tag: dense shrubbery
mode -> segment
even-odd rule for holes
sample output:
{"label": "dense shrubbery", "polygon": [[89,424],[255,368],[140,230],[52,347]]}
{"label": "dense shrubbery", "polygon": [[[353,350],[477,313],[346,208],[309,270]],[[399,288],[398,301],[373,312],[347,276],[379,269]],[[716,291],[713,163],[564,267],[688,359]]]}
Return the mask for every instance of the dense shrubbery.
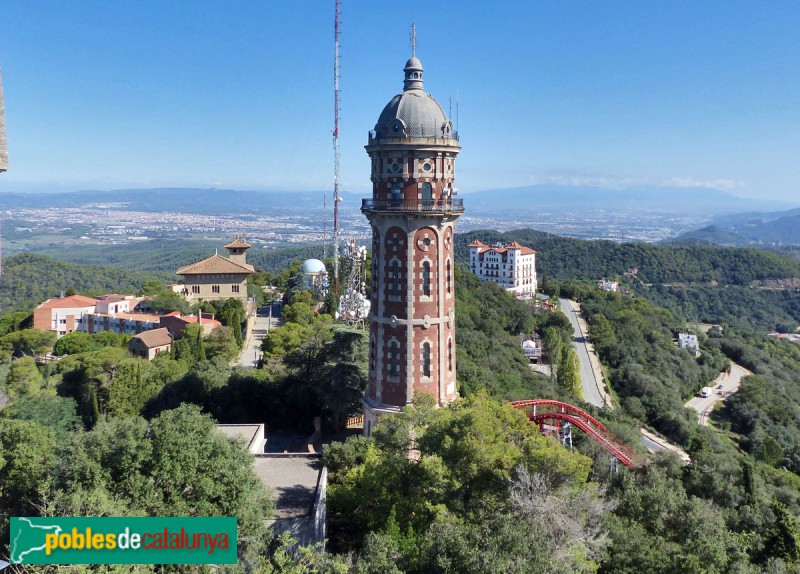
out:
{"label": "dense shrubbery", "polygon": [[800,474],[800,349],[795,345],[753,333],[744,339],[734,333],[723,337],[709,338],[709,344],[717,347],[754,373],[743,379],[740,389],[733,397],[725,402],[725,408],[718,416],[718,423],[743,436],[740,442],[745,450],[767,464],[785,467]]}
{"label": "dense shrubbery", "polygon": [[735,285],[713,286],[668,287],[655,285],[648,288],[640,288],[635,291],[657,305],[669,309],[678,316],[688,321],[698,321],[710,323],[726,323],[739,329],[753,327],[766,331],[792,332],[800,323],[800,289],[767,290]]}
{"label": "dense shrubbery", "polygon": [[[73,432],[65,442],[49,426],[11,416],[0,418],[0,452],[4,454],[0,472],[0,537],[4,548],[8,543],[8,516],[36,516],[40,514],[62,516],[100,515],[123,516],[237,516],[240,556],[253,549],[260,550],[259,542],[272,506],[263,487],[253,470],[251,455],[244,449],[234,444],[216,430],[212,419],[193,406],[183,406],[147,421],[139,417],[123,417],[102,421],[91,432]],[[148,567],[143,571],[155,571],[155,567]]]}
{"label": "dense shrubbery", "polygon": [[[561,448],[556,441],[541,436],[521,413],[480,393],[437,410],[428,396],[377,427],[372,439],[354,438],[326,449],[323,460],[332,472],[329,493],[331,520],[339,547],[363,547],[356,563],[355,572],[493,572],[542,570],[564,572],[589,571],[603,545],[594,538],[607,507],[599,500],[596,485],[586,485],[591,460]],[[570,512],[581,513],[574,527],[556,534],[542,530],[542,524],[571,520]],[[551,504],[551,496],[559,498],[559,505]]]}

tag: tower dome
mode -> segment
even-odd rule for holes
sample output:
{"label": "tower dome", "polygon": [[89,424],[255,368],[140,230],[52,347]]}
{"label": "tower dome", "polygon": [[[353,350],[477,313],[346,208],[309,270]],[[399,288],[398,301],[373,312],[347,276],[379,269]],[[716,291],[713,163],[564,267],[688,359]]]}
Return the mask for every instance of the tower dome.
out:
{"label": "tower dome", "polygon": [[374,129],[377,138],[396,137],[423,138],[437,138],[450,137],[452,126],[442,107],[434,97],[423,90],[423,68],[419,59],[413,56],[405,63],[404,71],[405,75],[403,92],[394,96],[381,113]]}

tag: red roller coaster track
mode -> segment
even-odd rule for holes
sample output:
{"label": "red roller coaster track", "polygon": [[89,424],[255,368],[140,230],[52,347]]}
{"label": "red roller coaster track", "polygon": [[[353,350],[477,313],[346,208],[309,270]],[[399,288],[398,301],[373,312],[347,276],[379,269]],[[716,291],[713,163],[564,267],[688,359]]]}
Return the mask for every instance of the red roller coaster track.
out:
{"label": "red roller coaster track", "polygon": [[625,443],[610,433],[602,423],[578,407],[557,401],[544,399],[518,400],[511,403],[515,408],[525,411],[531,421],[537,423],[543,430],[545,424],[549,421],[556,421],[557,427],[562,422],[567,422],[573,425],[598,442],[603,448],[627,467],[631,468],[635,466],[634,462],[636,455]]}

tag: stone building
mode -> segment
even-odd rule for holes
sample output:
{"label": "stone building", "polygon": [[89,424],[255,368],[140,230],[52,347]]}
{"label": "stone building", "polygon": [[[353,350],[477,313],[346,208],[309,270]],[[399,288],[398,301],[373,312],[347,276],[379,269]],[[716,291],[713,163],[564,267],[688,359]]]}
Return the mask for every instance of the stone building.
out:
{"label": "stone building", "polygon": [[537,288],[536,261],[536,251],[515,242],[505,245],[500,244],[488,246],[477,240],[469,244],[470,254],[470,271],[484,281],[493,281],[507,290],[517,295],[535,295]]}
{"label": "stone building", "polygon": [[128,346],[130,352],[134,355],[144,358],[149,361],[153,359],[161,353],[169,353],[172,347],[173,339],[169,331],[165,327],[152,330],[137,334],[129,341]]}
{"label": "stone building", "polygon": [[241,300],[246,309],[247,297],[247,279],[254,271],[254,267],[246,262],[246,252],[251,246],[243,240],[238,238],[224,247],[230,252],[228,258],[216,254],[178,269],[176,273],[183,278],[184,284],[173,286],[178,288],[178,292],[191,301],[202,299],[206,301],[232,298]]}
{"label": "stone building", "polygon": [[415,393],[432,394],[440,405],[456,398],[455,301],[453,278],[454,256],[453,242],[454,223],[463,212],[463,201],[455,198],[454,177],[455,159],[460,150],[458,137],[440,104],[423,89],[423,66],[413,54],[404,67],[404,89],[384,107],[365,147],[371,161],[372,198],[362,200],[362,211],[369,221],[372,232],[372,283],[371,288],[369,385],[364,397],[364,433],[369,435],[379,415],[397,411],[411,402]]}

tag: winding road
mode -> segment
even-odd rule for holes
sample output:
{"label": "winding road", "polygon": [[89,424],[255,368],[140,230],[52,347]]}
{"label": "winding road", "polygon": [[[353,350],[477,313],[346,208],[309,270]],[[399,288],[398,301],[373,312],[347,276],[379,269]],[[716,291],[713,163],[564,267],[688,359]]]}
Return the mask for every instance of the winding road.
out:
{"label": "winding road", "polygon": [[698,412],[699,424],[702,426],[708,426],[708,417],[715,405],[737,391],[740,385],[742,378],[751,374],[751,372],[738,364],[732,362],[730,374],[723,372],[716,378],[712,384],[713,392],[709,397],[694,397],[687,402],[685,406]]}
{"label": "winding road", "polygon": [[579,373],[584,400],[588,403],[598,407],[605,407],[605,402],[600,387],[602,383],[602,374],[598,371],[599,367],[595,366],[589,354],[594,352],[589,350],[588,345],[587,334],[583,331],[578,318],[578,303],[564,298],[559,299],[562,312],[568,317],[573,329],[573,336],[572,343],[578,356],[580,367]]}
{"label": "winding road", "polygon": [[[585,402],[601,408],[607,408],[611,405],[604,400],[603,379],[599,361],[590,342],[586,330],[585,323],[579,315],[580,309],[578,302],[566,299],[560,299],[561,310],[568,317],[573,329],[573,338],[572,343],[577,353],[580,365],[580,378]],[[678,447],[666,440],[642,428],[641,433],[641,440],[644,446],[652,452],[656,452],[667,449],[673,451],[685,461],[689,460],[688,455]]]}

